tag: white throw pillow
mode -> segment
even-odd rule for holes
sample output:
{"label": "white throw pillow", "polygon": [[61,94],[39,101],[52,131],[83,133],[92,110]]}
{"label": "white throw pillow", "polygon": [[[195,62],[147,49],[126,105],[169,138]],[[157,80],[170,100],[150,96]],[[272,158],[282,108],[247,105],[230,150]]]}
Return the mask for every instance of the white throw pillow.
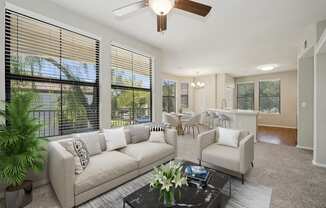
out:
{"label": "white throw pillow", "polygon": [[225,128],[221,128],[219,127],[218,129],[219,133],[218,144],[228,146],[237,148],[238,147],[240,131],[238,130],[229,129]]}
{"label": "white throw pillow", "polygon": [[150,135],[149,142],[156,143],[166,143],[164,136],[164,132],[162,131],[151,131]]}
{"label": "white throw pillow", "polygon": [[122,148],[126,146],[127,146],[126,138],[124,130],[124,128],[117,128],[113,129],[104,129],[104,134],[107,146],[107,151],[110,151]]}

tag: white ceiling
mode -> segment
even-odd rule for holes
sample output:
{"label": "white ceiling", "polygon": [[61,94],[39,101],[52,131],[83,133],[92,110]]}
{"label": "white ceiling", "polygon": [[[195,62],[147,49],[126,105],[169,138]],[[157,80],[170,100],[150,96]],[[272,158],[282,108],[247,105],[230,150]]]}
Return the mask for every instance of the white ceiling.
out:
{"label": "white ceiling", "polygon": [[139,0],[97,0],[87,1],[73,0],[50,0],[71,10],[105,24],[136,38],[162,49],[164,53],[164,71],[172,74],[190,76],[195,75],[197,71],[201,74],[209,74],[221,72],[230,73],[237,76],[262,73],[255,66],[273,63],[281,65],[277,71],[296,69],[297,46],[306,26],[326,18],[326,0],[196,0],[213,6],[211,13],[205,18],[186,13],[179,10],[173,10],[168,16],[168,30],[163,34],[156,32],[156,17],[150,9],[144,9],[127,17],[119,18],[113,16],[111,10]]}

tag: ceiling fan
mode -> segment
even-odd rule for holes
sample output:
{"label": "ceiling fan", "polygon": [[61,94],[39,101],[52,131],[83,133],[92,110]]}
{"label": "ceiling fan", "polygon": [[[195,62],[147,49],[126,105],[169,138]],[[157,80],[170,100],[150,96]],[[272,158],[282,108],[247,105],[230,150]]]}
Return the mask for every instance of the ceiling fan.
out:
{"label": "ceiling fan", "polygon": [[157,32],[164,32],[167,28],[167,14],[174,8],[180,9],[194,14],[199,15],[204,17],[208,15],[212,7],[207,5],[202,4],[194,1],[188,0],[142,0],[125,6],[117,9],[113,10],[113,14],[120,17],[136,11],[143,8],[150,7],[154,12],[157,16]]}

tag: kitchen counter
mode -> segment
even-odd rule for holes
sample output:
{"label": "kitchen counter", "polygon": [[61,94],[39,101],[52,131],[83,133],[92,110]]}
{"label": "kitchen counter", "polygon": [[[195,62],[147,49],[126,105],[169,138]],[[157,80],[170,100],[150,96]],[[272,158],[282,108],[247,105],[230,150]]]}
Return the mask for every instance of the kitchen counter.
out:
{"label": "kitchen counter", "polygon": [[256,111],[248,110],[230,109],[232,110],[222,109],[208,109],[208,111],[219,113],[224,115],[229,118],[229,123],[227,127],[229,128],[241,130],[246,130],[253,134],[255,138],[255,143],[257,140],[256,141],[257,129],[257,118],[258,112]]}
{"label": "kitchen counter", "polygon": [[258,115],[258,111],[248,110],[232,109],[229,110],[225,109],[216,109],[210,108],[212,109],[208,109],[208,111],[214,111],[224,113],[229,113],[242,114],[257,115]]}

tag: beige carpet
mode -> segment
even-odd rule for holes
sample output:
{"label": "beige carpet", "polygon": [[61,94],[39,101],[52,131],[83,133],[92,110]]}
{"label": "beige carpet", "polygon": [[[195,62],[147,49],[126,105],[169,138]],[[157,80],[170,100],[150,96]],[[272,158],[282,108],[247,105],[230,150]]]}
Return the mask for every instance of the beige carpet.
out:
{"label": "beige carpet", "polygon": [[[247,174],[246,179],[251,183],[267,186],[272,188],[272,208],[326,208],[326,169],[316,167],[312,165],[312,151],[300,150],[294,147],[281,145],[276,145],[264,143],[257,143],[255,146],[255,167]],[[195,144],[196,142],[191,135],[186,135],[178,138],[178,157],[185,159],[190,159],[195,160]]]}
{"label": "beige carpet", "polygon": [[[312,151],[307,151],[299,150],[294,147],[280,145],[276,145],[261,143],[255,144],[255,166],[246,177],[246,178],[250,183],[270,187],[273,189],[272,196],[272,208],[326,208],[326,169],[319,168],[312,165]],[[58,203],[49,186],[45,186],[35,190],[33,204],[29,205],[28,208],[43,207],[59,207]],[[178,138],[178,156],[181,158],[192,160],[196,159],[194,154],[195,150],[195,141],[191,134]]]}

